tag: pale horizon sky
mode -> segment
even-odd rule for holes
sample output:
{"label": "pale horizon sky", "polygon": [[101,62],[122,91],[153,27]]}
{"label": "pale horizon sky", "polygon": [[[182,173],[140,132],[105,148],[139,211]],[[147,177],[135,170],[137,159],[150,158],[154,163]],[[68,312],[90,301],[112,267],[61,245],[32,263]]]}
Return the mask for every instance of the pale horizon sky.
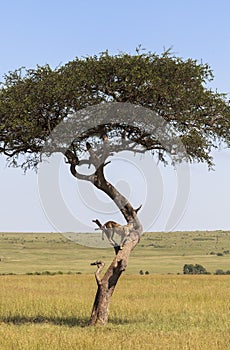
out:
{"label": "pale horizon sky", "polygon": [[[53,68],[77,57],[97,54],[108,49],[112,55],[121,51],[133,53],[139,44],[148,51],[160,53],[166,48],[172,47],[175,54],[184,58],[192,58],[209,64],[213,70],[215,78],[211,84],[212,88],[230,95],[230,4],[229,0],[210,1],[206,0],[187,2],[180,0],[169,1],[134,0],[118,1],[68,0],[63,1],[45,0],[36,1],[22,0],[10,0],[0,3],[1,54],[0,65],[0,80],[9,71],[24,66],[31,69],[38,65],[50,64]],[[207,165],[199,164],[190,165],[189,197],[171,229],[180,231],[199,230],[230,230],[229,208],[230,188],[229,182],[230,174],[230,150],[214,151],[215,171],[208,171]],[[40,200],[37,173],[28,172],[25,176],[20,169],[7,168],[4,157],[0,155],[0,168],[1,174],[0,191],[1,195],[0,232],[35,232],[66,231],[74,229],[64,220],[61,226],[55,218],[50,221],[49,213],[44,213],[44,207]],[[156,193],[159,193],[154,219],[145,224],[149,231],[164,231],[174,203],[177,187],[174,170],[170,168],[164,169],[153,164],[153,183],[151,188],[153,200]],[[92,219],[124,221],[116,211],[110,213],[96,212],[85,202],[81,192],[85,190],[71,177],[62,162],[60,166],[61,178],[60,187],[66,206],[80,220],[93,229]],[[108,170],[109,177],[133,200],[135,206],[144,199],[144,188],[135,184],[135,179],[146,182],[148,158],[141,160],[127,160],[137,168],[137,174],[131,179],[115,170]],[[147,222],[150,215],[146,206],[140,213],[140,217]],[[106,200],[99,195],[101,203]]]}

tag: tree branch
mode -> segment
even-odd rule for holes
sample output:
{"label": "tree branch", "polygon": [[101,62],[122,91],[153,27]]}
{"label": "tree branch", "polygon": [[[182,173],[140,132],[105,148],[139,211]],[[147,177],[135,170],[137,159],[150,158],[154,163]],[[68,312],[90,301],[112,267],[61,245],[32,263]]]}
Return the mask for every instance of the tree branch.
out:
{"label": "tree branch", "polygon": [[85,164],[90,164],[89,160],[85,160],[79,161],[78,157],[72,151],[68,150],[65,152],[65,156],[67,157],[68,162],[70,165],[70,170],[73,176],[81,180],[85,180],[87,181],[94,182],[94,174],[89,175],[81,174],[76,170],[76,166],[79,166]]}
{"label": "tree branch", "polygon": [[136,209],[135,210],[136,214],[142,207],[142,204]]}
{"label": "tree branch", "polygon": [[95,172],[94,185],[105,193],[112,199],[119,209],[125,218],[128,224],[129,223],[133,223],[135,231],[136,230],[142,230],[142,226],[137,216],[137,212],[135,210],[126,198],[109,182],[105,179],[104,172],[104,166],[100,166]]}
{"label": "tree branch", "polygon": [[95,273],[95,278],[98,286],[100,286],[102,282],[101,281],[100,276],[99,276],[105,265],[106,264],[102,261],[98,261],[91,263],[91,266],[97,265],[97,269],[98,268],[96,272]]}
{"label": "tree branch", "polygon": [[89,142],[86,142],[86,147],[89,154],[89,160],[95,167],[96,168],[98,167],[100,163],[100,159],[99,158],[92,148],[92,147]]}
{"label": "tree branch", "polygon": [[110,154],[110,147],[107,134],[105,133],[104,132],[101,136],[101,137],[103,141],[103,147],[102,158],[101,156],[103,162],[104,161],[107,159]]}
{"label": "tree branch", "polygon": [[[112,199],[119,209],[128,223],[132,223],[135,231],[142,231],[142,226],[137,216],[137,213],[139,209],[135,210],[126,198],[110,183],[105,179],[104,172],[104,167],[110,163],[110,161],[106,162],[101,162],[100,158],[96,154],[92,148],[89,142],[85,144],[90,156],[89,160],[80,161],[73,151],[69,150],[66,151],[65,154],[70,164],[70,169],[73,176],[79,179],[89,181],[93,183],[97,188],[101,190],[105,193]],[[76,167],[82,164],[90,164],[92,163],[95,167],[95,173],[91,175],[87,175],[81,174],[77,172]],[[104,136],[105,141],[106,143],[106,136]],[[98,222],[95,223],[98,224]]]}

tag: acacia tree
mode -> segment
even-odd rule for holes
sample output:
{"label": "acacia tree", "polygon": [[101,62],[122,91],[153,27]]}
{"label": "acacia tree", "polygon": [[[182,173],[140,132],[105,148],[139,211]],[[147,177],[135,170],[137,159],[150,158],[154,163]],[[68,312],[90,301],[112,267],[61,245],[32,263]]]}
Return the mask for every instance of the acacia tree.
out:
{"label": "acacia tree", "polygon": [[[96,105],[105,106],[110,103],[128,103],[155,113],[169,126],[173,127],[176,137],[183,145],[187,160],[202,162],[212,165],[211,150],[223,143],[229,147],[230,106],[226,96],[208,88],[207,83],[214,78],[209,66],[192,59],[184,60],[167,51],[160,55],[138,51],[133,55],[122,53],[111,57],[107,51],[99,55],[85,58],[77,58],[63,66],[53,69],[48,66],[39,66],[35,69],[19,69],[6,75],[0,91],[0,152],[5,155],[10,166],[21,166],[24,170],[36,168],[41,160],[43,151],[49,156],[56,152],[61,152],[69,163],[71,174],[78,179],[88,181],[108,195],[117,206],[127,222],[128,233],[123,246],[114,245],[115,257],[102,279],[99,275],[105,264],[101,261],[94,262],[97,266],[96,279],[98,287],[90,320],[91,326],[97,323],[106,324],[108,320],[108,311],[110,300],[118,280],[127,265],[129,255],[139,241],[143,228],[138,218],[137,211],[125,197],[106,179],[104,170],[114,152],[125,150],[133,152],[150,152],[158,157],[159,161],[167,162],[166,154],[175,151],[175,143],[163,141],[161,133],[157,132],[156,119],[149,116],[148,120],[143,116],[136,123],[127,116],[121,120],[116,118],[102,119],[89,128],[74,129],[68,143],[68,129],[62,134],[63,140],[58,137],[59,142],[54,142],[55,137],[53,133],[62,121],[65,126],[74,113],[84,124],[94,117],[92,113],[77,113]],[[81,166],[87,164],[94,169],[89,175],[80,172]],[[94,222],[101,228],[99,219]],[[50,136],[52,142],[47,142]],[[102,228],[108,234],[107,228]]]}

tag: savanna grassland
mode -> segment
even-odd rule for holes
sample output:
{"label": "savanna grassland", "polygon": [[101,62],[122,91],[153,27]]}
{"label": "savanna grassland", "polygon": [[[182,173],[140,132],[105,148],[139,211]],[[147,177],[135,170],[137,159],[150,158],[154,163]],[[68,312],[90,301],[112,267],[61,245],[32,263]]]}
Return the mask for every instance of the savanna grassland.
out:
{"label": "savanna grassland", "polygon": [[[37,349],[42,350],[93,349],[97,350],[130,349],[177,349],[226,350],[230,348],[230,275],[176,275],[182,272],[184,263],[203,264],[209,272],[213,272],[217,269],[230,270],[230,236],[229,232],[219,232],[159,233],[148,233],[143,236],[139,245],[133,252],[128,268],[119,281],[111,303],[109,324],[105,327],[86,327],[96,290],[96,284],[92,273],[94,269],[89,263],[100,258],[109,263],[114,255],[112,249],[96,249],[79,246],[58,234],[7,234],[0,234],[0,328],[0,350],[30,350]],[[65,273],[53,275],[38,275],[45,271]],[[150,273],[139,275],[141,269]],[[36,271],[37,275],[25,275]],[[2,275],[14,272],[17,275]]]}
{"label": "savanna grassland", "polygon": [[200,349],[204,350],[219,349],[229,349],[230,343],[229,306],[229,292],[230,285],[229,276],[173,276],[169,275],[145,276],[124,275],[118,285],[112,300],[110,311],[110,323],[105,327],[85,327],[90,313],[96,287],[92,275],[57,275],[55,276],[1,276],[1,283],[0,296],[1,300],[0,315],[0,350],[13,349],[17,350],[32,349],[56,350],[65,349],[100,349],[104,350],[113,349]]}
{"label": "savanna grassland", "polygon": [[[155,274],[182,273],[184,264],[200,264],[205,266],[207,270],[213,273],[218,269],[230,270],[230,231],[208,231],[198,232],[168,232],[145,233],[141,238],[140,242],[132,253],[129,262],[126,274],[138,274],[140,270],[147,271],[151,274]],[[110,263],[114,255],[113,249],[97,249],[77,244],[60,234],[54,233],[0,233],[0,274],[5,273],[11,273],[22,274],[46,271],[56,272],[61,271],[65,273],[69,272],[76,273],[92,273],[91,262],[100,259],[104,260],[106,264]],[[101,234],[97,233],[97,234],[101,241]]]}

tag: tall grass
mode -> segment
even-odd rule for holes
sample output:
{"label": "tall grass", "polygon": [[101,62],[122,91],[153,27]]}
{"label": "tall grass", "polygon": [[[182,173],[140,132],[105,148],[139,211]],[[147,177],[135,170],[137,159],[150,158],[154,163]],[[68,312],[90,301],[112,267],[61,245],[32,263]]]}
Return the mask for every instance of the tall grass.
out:
{"label": "tall grass", "polygon": [[96,284],[92,275],[58,275],[54,276],[0,276],[0,350],[31,350],[35,349],[44,350],[56,350],[83,349],[87,350],[142,349],[211,350],[217,349],[224,350],[230,348],[230,326],[229,322],[230,298],[230,276],[152,276],[126,275],[122,276],[111,302],[109,324],[105,327],[87,327],[87,321],[89,317],[96,290]]}

